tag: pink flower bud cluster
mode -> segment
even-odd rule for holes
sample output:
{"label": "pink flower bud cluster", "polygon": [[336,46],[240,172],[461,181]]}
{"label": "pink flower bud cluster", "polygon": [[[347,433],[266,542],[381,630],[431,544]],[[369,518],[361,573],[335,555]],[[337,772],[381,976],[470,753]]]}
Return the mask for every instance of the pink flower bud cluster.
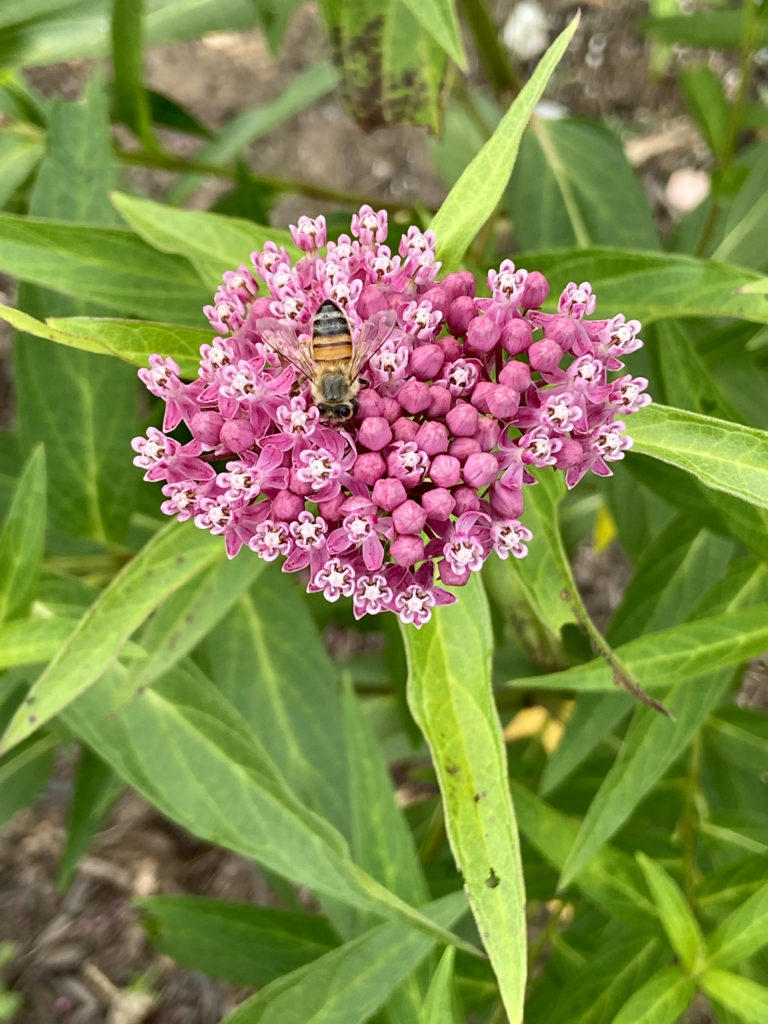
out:
{"label": "pink flower bud cluster", "polygon": [[[474,275],[463,270],[440,279],[433,232],[410,227],[394,253],[387,243],[387,214],[365,206],[352,219],[351,234],[327,242],[325,220],[302,217],[290,233],[305,255],[294,263],[285,248],[270,242],[250,257],[266,294],[246,267],[228,273],[205,314],[219,335],[202,347],[198,380],[184,384],[175,361],[155,355],[139,375],[151,392],[167,403],[162,431],[153,428],[132,443],[147,481],[164,481],[162,511],[223,537],[230,558],[245,544],[268,562],[284,556],[283,571],[306,570],[310,592],[322,592],[329,601],[351,596],[355,617],[389,610],[418,627],[429,619],[433,607],[456,599],[435,581],[454,587],[464,585],[493,550],[501,558],[525,556],[532,533],[522,524],[525,485],[536,482],[529,468],[551,466],[564,471],[570,488],[588,472],[605,475],[630,445],[622,419],[650,402],[646,379],[617,375],[624,356],[640,347],[639,322],[617,317],[590,321],[596,302],[589,283],[567,285],[554,314],[540,311],[550,287],[543,274],[516,268],[509,259],[487,275],[490,298],[477,298]],[[370,386],[359,392],[359,414],[342,427],[323,423],[301,372],[282,362],[260,335],[257,322],[269,316],[294,329],[300,341],[309,341],[315,312],[327,298],[344,310],[354,339],[368,319],[388,309],[396,313],[396,326],[362,372]],[[182,420],[192,437],[184,444],[168,435]]]}

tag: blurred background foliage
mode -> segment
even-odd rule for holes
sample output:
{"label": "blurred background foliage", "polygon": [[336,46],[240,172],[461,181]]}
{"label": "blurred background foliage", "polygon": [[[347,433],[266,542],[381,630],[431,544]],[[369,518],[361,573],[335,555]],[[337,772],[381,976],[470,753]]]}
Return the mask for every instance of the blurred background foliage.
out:
{"label": "blurred background foliage", "polygon": [[[222,274],[301,214],[326,213],[333,235],[363,201],[389,208],[396,233],[431,216],[493,131],[576,4],[433,0],[29,0],[0,6],[0,252],[6,318],[22,332],[0,361],[3,415],[0,437],[0,705],[3,724],[23,722],[24,738],[0,759],[5,938],[0,1017],[25,1023],[112,1020],[216,1022],[253,988],[262,989],[227,1021],[503,1022],[504,973],[412,926],[405,908],[425,906],[434,927],[480,942],[462,901],[433,768],[407,700],[404,642],[391,622],[353,619],[350,607],[306,599],[294,582],[245,553],[230,563],[217,543],[189,528],[161,529],[157,495],[131,465],[129,439],[160,415],[136,384],[135,370],[153,350],[173,354],[190,374],[209,332],[201,313]],[[548,274],[555,293],[569,280],[592,280],[602,308],[644,320],[646,347],[631,360],[658,402],[685,411],[645,432],[611,480],[587,480],[569,496],[542,480],[525,512],[536,539],[520,565],[489,561],[482,578],[487,597],[461,595],[466,613],[491,616],[494,691],[505,739],[528,898],[528,1022],[583,1024],[765,1023],[768,1018],[768,670],[762,654],[768,647],[768,302],[768,4],[671,1],[586,3],[580,28],[530,123],[495,212],[468,237],[464,263],[480,277],[504,257]],[[674,724],[614,688],[616,671],[638,681],[675,713]],[[44,708],[24,703],[27,687],[45,673]],[[411,669],[429,676],[431,652],[410,646]],[[480,655],[460,670],[484,677]]]}

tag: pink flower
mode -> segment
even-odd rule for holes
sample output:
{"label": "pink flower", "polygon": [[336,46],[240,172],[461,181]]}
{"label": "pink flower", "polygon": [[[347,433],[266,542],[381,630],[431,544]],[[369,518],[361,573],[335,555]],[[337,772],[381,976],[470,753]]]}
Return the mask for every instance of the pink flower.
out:
{"label": "pink flower", "polygon": [[[640,347],[640,324],[621,315],[590,321],[597,300],[588,282],[567,284],[554,314],[540,311],[550,286],[545,277],[505,261],[487,274],[491,298],[476,298],[476,281],[466,270],[439,279],[435,234],[412,225],[400,239],[397,254],[387,245],[387,213],[365,206],[352,218],[351,233],[328,241],[325,218],[299,217],[290,234],[303,254],[295,263],[285,249],[269,242],[251,256],[255,276],[244,265],[226,273],[206,313],[218,336],[203,346],[197,380],[184,383],[174,360],[154,354],[139,377],[165,407],[162,432],[154,427],[131,443],[146,480],[163,482],[162,512],[222,536],[231,558],[245,545],[268,562],[283,558],[284,572],[307,571],[310,592],[321,592],[330,602],[350,597],[355,617],[391,611],[418,628],[429,620],[433,609],[456,599],[434,581],[460,588],[489,556],[523,558],[532,537],[524,522],[526,487],[536,481],[528,466],[563,472],[570,488],[589,471],[605,477],[630,446],[622,419],[650,402],[644,377],[616,376],[628,354]],[[385,316],[396,318],[389,335],[361,368],[356,416],[336,426],[316,404],[306,375],[269,345],[268,322],[275,319],[296,336],[296,350],[309,354],[314,315],[327,298],[347,317],[354,346]],[[183,420],[185,441],[169,435]]]}

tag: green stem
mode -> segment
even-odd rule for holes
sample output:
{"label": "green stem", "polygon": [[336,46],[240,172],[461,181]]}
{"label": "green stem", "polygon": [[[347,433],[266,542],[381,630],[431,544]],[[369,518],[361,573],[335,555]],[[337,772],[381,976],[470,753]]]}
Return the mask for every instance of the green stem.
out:
{"label": "green stem", "polygon": [[500,40],[499,31],[488,10],[484,0],[462,0],[462,10],[468,26],[474,38],[480,60],[490,83],[498,97],[509,98],[508,94],[516,94],[520,88],[520,80],[509,60],[506,52]]}
{"label": "green stem", "polygon": [[[250,180],[255,184],[279,193],[298,194],[310,198],[341,204],[345,206],[369,204],[375,208],[387,207],[391,210],[405,211],[410,215],[415,215],[414,206],[378,197],[335,189],[298,179],[268,177],[249,172]],[[151,152],[146,150],[130,151],[118,149],[115,156],[124,164],[143,166],[184,173],[206,174],[232,180],[237,180],[238,172],[233,166],[211,164],[186,159],[167,152]]]}
{"label": "green stem", "polygon": [[694,740],[691,747],[685,781],[683,810],[679,825],[679,830],[683,845],[683,888],[688,903],[695,908],[695,890],[698,880],[696,862],[696,840],[699,823],[699,815],[697,805],[697,798],[700,788],[700,778],[702,751],[702,743],[700,733]]}
{"label": "green stem", "polygon": [[[756,18],[753,0],[743,0],[742,13],[741,50],[739,70],[739,84],[735,100],[730,109],[725,144],[716,168],[721,178],[731,167],[735,156],[738,139],[743,123],[746,103],[754,63]],[[723,198],[714,193],[693,254],[700,258],[704,256],[708,248],[714,231],[725,205]]]}

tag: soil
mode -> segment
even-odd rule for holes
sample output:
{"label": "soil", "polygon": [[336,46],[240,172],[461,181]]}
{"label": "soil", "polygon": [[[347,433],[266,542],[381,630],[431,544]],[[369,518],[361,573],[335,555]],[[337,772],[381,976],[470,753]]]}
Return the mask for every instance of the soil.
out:
{"label": "soil", "polygon": [[[154,893],[188,893],[267,903],[272,896],[258,870],[244,859],[201,842],[169,823],[132,792],[117,801],[105,829],[97,835],[68,892],[58,892],[56,882],[72,788],[72,762],[66,751],[44,795],[0,833],[0,938],[12,941],[16,953],[5,969],[6,985],[24,996],[16,1024],[215,1024],[245,995],[243,991],[179,967],[150,949],[131,900]],[[675,64],[687,59],[685,52],[674,53],[669,70],[649,79],[649,48],[634,26],[648,6],[635,0],[582,0],[583,26],[559,73],[556,98],[576,114],[607,118],[619,128],[662,218],[669,224],[676,214],[664,192],[669,174],[680,167],[706,167],[707,151],[684,111],[674,77]],[[249,165],[259,174],[299,178],[377,197],[383,203],[439,205],[445,190],[431,162],[424,128],[398,127],[363,135],[335,93],[261,139],[247,154]],[[316,12],[311,5],[296,13],[277,60],[271,56],[261,33],[215,34],[200,41],[159,47],[147,54],[146,72],[149,85],[179,101],[214,132],[237,113],[276,98],[286,80],[328,54]],[[579,557],[580,580],[600,615],[615,605],[626,572],[620,555],[596,556],[588,551]],[[28,78],[47,95],[76,97],[93,64],[83,61],[32,70]],[[329,206],[295,196],[279,200],[272,221],[283,226],[300,215],[326,212]],[[6,335],[0,334],[0,405],[5,425],[10,422],[10,386]],[[159,197],[174,176],[162,172],[133,170],[133,181]],[[561,28],[577,7],[574,3],[544,3],[551,29]],[[210,178],[193,203],[208,208],[227,186]],[[167,134],[164,143],[185,156],[195,148],[188,138]],[[509,0],[494,4],[499,25],[510,11]],[[12,297],[12,282],[0,281],[5,302]],[[598,581],[610,580],[607,591]]]}

